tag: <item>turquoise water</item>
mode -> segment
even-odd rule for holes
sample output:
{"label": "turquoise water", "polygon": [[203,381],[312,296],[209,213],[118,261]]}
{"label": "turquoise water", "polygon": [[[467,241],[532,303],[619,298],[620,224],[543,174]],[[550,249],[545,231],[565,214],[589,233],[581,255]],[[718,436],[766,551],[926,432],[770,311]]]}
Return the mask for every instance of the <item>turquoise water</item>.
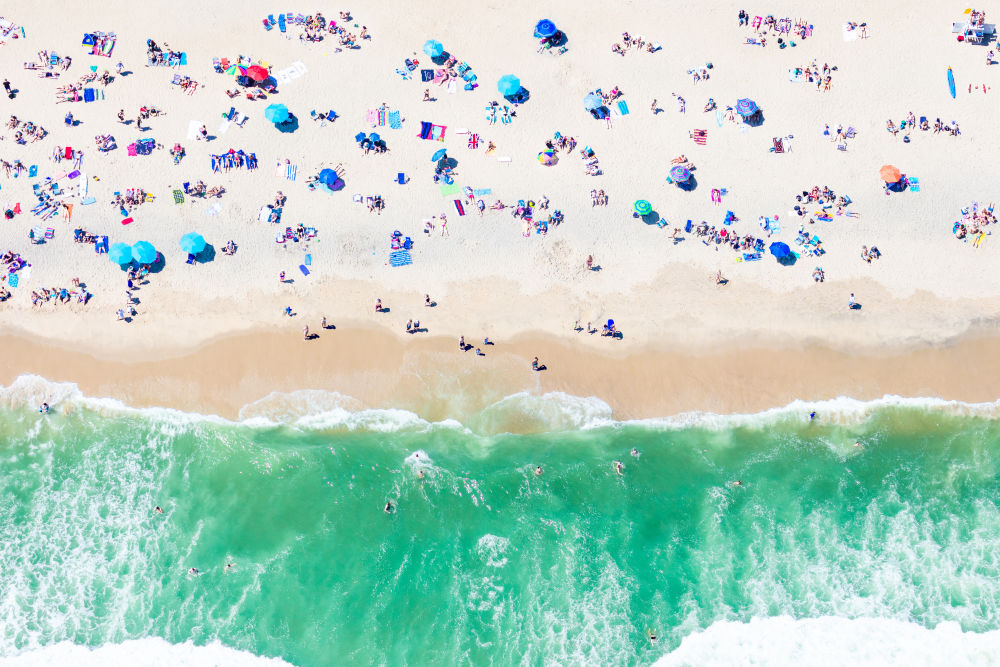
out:
{"label": "turquoise water", "polygon": [[1000,628],[999,421],[916,407],[873,407],[854,418],[821,414],[815,423],[796,410],[724,424],[622,424],[521,435],[482,435],[456,424],[435,425],[372,412],[349,427],[342,417],[286,425],[224,422],[166,412],[102,408],[84,403],[59,405],[46,417],[27,406],[0,408],[0,657],[65,642],[93,647],[143,638],[224,646],[301,665],[650,664],[678,647],[683,637],[721,622],[780,617],[888,618],[930,628],[949,621],[977,634]]}

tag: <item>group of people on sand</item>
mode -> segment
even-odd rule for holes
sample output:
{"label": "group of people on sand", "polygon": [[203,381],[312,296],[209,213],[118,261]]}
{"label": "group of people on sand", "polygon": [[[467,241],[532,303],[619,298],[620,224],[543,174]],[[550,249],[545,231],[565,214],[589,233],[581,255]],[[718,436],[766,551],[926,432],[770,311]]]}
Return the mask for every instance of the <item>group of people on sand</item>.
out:
{"label": "group of people on sand", "polygon": [[48,133],[40,124],[36,124],[30,121],[26,122],[19,120],[16,116],[11,115],[6,126],[9,129],[15,129],[15,143],[22,145],[26,144],[29,139],[33,143],[46,137]]}
{"label": "group of people on sand", "polygon": [[627,32],[623,32],[621,42],[612,43],[611,51],[624,57],[631,48],[640,53],[644,51],[648,53],[653,53],[660,49],[651,41],[647,41],[641,36],[632,36]]}
{"label": "group of people on sand", "polygon": [[922,131],[932,131],[935,135],[943,131],[952,136],[957,136],[961,134],[958,122],[953,120],[949,123],[942,122],[941,118],[936,118],[933,125],[928,121],[927,117],[920,117],[919,124],[912,111],[907,114],[907,116],[897,126],[892,119],[888,119],[886,125],[887,131],[895,136],[902,132],[904,133],[904,141],[908,141],[910,134],[913,129],[918,128]]}
{"label": "group of people on sand", "polygon": [[608,197],[603,189],[598,190],[593,189],[589,192],[592,200],[592,207],[599,206],[606,206],[608,203]]}
{"label": "group of people on sand", "polygon": [[953,224],[953,233],[957,239],[966,242],[971,238],[973,242],[973,247],[979,248],[986,236],[990,233],[987,228],[991,225],[996,224],[996,218],[994,214],[994,205],[992,204],[987,208],[980,208],[978,202],[974,202],[961,210],[962,218]]}
{"label": "group of people on sand", "polygon": [[9,250],[0,257],[0,267],[2,267],[4,275],[14,273],[22,268],[28,266],[27,262],[19,254]]}
{"label": "group of people on sand", "polygon": [[75,294],[77,302],[86,305],[91,296],[87,290],[83,289],[78,278],[74,278],[74,289],[70,289],[54,287],[52,288],[42,288],[31,293],[31,301],[33,307],[39,307],[45,303],[52,301],[56,303],[71,303]]}

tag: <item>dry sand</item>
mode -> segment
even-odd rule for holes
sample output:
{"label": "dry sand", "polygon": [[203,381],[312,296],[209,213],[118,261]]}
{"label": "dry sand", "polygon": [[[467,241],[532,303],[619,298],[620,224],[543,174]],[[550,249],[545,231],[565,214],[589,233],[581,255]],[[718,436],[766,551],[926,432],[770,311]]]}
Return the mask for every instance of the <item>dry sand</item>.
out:
{"label": "dry sand", "polygon": [[[20,147],[4,129],[0,158],[39,165],[41,177],[66,170],[48,159],[55,145],[81,147],[95,205],[75,208],[71,223],[55,220],[56,238],[37,247],[28,243],[32,200],[28,178],[1,180],[0,203],[20,202],[26,213],[0,224],[0,250],[17,250],[33,264],[12,299],[0,306],[0,383],[27,372],[77,382],[86,393],[228,415],[275,390],[328,389],[353,397],[363,405],[409,407],[432,419],[463,414],[515,391],[560,391],[605,399],[620,417],[660,416],[686,410],[753,411],[801,398],[895,394],[974,400],[996,399],[995,321],[1000,292],[996,247],[990,236],[979,250],[954,240],[950,226],[969,201],[992,202],[997,165],[994,90],[966,92],[967,86],[997,83],[982,48],[956,43],[949,27],[965,7],[934,6],[910,12],[862,3],[764,5],[628,2],[606,4],[559,1],[543,10],[570,38],[565,55],[538,54],[530,32],[541,11],[533,2],[490,2],[448,11],[433,3],[353,5],[354,19],[374,36],[357,50],[336,52],[333,40],[309,45],[262,29],[260,19],[276,8],[256,1],[230,7],[183,2],[134,9],[115,3],[83,7],[19,6],[5,16],[25,26],[27,37],[0,45],[1,70],[21,92],[4,110],[48,128],[46,140]],[[632,201],[646,198],[673,226],[690,219],[719,225],[727,209],[737,212],[736,232],[758,234],[757,216],[780,214],[784,231],[774,239],[792,244],[799,223],[788,217],[795,194],[815,184],[851,196],[860,218],[808,225],[823,241],[826,255],[784,267],[772,260],[738,264],[735,252],[705,246],[692,234],[675,246],[666,232],[631,217]],[[443,146],[459,161],[459,184],[494,190],[486,201],[548,198],[567,218],[546,236],[522,237],[520,221],[498,211],[460,216],[432,182],[431,153]],[[282,68],[300,60],[309,71],[275,96],[301,119],[295,134],[280,134],[262,118],[266,102],[232,101],[222,93],[233,79],[211,72],[211,58],[244,54]],[[167,265],[140,291],[135,322],[116,322],[114,312],[124,304],[124,276],[107,258],[71,241],[74,226],[129,243],[147,239],[163,252]],[[74,58],[64,79],[121,62],[133,73],[109,84],[103,102],[54,105],[53,83],[19,67],[43,48]],[[403,80],[393,71],[432,37],[474,68],[482,85],[475,92],[434,90],[437,102],[420,102],[426,84]],[[790,49],[747,47],[737,10],[809,19],[815,34]],[[257,212],[279,189],[289,196],[281,227],[301,222],[319,229],[309,278],[298,273],[304,248],[274,244],[275,226],[256,221]],[[141,134],[114,118],[121,107],[131,119],[142,103],[167,110],[142,132],[168,147],[180,141],[189,155],[176,167],[166,152],[128,158],[124,147]],[[532,95],[511,125],[487,125],[482,108],[495,98],[497,77],[517,73]],[[402,112],[404,129],[374,128],[389,142],[390,154],[362,156],[353,140],[368,110],[384,102]],[[576,153],[544,168],[534,157],[556,130],[594,148],[605,175],[587,177]],[[711,96],[722,106],[750,96],[764,109],[764,126],[718,125],[700,109]],[[632,112],[607,128],[582,110],[587,91],[622,87]],[[911,112],[961,123],[961,137],[915,132],[907,145],[883,127]],[[200,266],[187,266],[176,241],[187,231],[200,231],[219,251],[232,238],[241,250]],[[74,276],[95,295],[90,305],[31,307],[31,290],[68,285]],[[220,216],[205,216],[208,201],[171,202],[171,189],[195,179],[226,187]],[[838,66],[830,93],[788,81],[787,69],[816,60]],[[186,139],[189,120],[203,120],[214,135],[222,112],[234,105],[251,119],[207,144]],[[260,170],[211,174],[208,155],[232,148],[257,152]],[[921,179],[921,192],[884,196],[877,169],[888,162]],[[144,67],[146,37],[187,52],[189,65],[177,69]],[[344,163],[346,188],[334,194],[307,191],[304,180],[323,165]],[[111,192],[142,186],[157,198],[133,211],[134,223],[123,228]],[[664,181],[671,157],[684,153],[696,163],[697,190],[684,192]],[[111,60],[86,55],[80,36],[88,30],[115,30],[119,40]],[[388,267],[389,236],[396,229],[416,240],[412,267]],[[658,53],[610,53],[623,30],[664,44]],[[574,321],[599,323],[613,317],[625,336],[616,341],[571,331]],[[853,125],[860,132],[843,153],[822,137],[823,123]],[[486,358],[458,357],[459,335],[498,342]],[[384,194],[388,207],[380,217],[351,202],[351,194]],[[868,21],[870,39],[844,43],[840,28],[846,20]],[[416,138],[422,119],[449,126],[443,144]],[[448,214],[450,237],[423,235],[421,219]],[[323,315],[338,326],[307,345],[300,338],[304,323],[316,330]],[[286,157],[300,166],[296,183],[274,177],[273,165]],[[103,155],[93,148],[94,134],[114,133],[120,149]],[[309,119],[309,110],[334,108],[342,118],[324,128]],[[179,72],[202,84],[190,97],[168,83]],[[772,136],[794,135],[792,154],[769,154]],[[711,61],[711,80],[695,84],[685,70]],[[879,246],[884,257],[871,265],[859,258],[861,245]],[[406,337],[402,325],[417,318],[430,334]],[[482,135],[480,150],[469,150],[459,127]],[[696,146],[687,134],[694,128],[709,129],[708,146]],[[591,188],[608,192],[609,206],[591,208]],[[944,75],[953,66],[960,94],[951,100]],[[550,366],[542,375],[526,370],[534,354]],[[712,188],[729,190],[720,207],[709,201]],[[686,97],[688,113],[678,114],[671,92]],[[827,271],[822,285],[809,278],[817,264]],[[391,308],[387,314],[371,312],[376,296]],[[82,124],[68,129],[61,120],[69,110]],[[845,307],[852,291],[864,307],[858,312]],[[719,288],[712,277],[720,269],[731,282]],[[405,187],[392,182],[400,170],[412,179]],[[423,293],[430,293],[439,306],[423,308]],[[588,253],[603,268],[584,271]],[[280,270],[296,280],[279,284]],[[654,97],[664,112],[649,112]]]}

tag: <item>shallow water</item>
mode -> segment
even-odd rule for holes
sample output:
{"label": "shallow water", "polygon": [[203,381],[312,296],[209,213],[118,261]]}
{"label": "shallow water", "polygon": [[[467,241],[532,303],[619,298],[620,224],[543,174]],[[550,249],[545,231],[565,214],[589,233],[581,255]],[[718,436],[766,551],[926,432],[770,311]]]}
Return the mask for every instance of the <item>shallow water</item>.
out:
{"label": "shallow water", "polygon": [[[999,421],[930,407],[872,406],[851,420],[821,412],[813,422],[799,409],[755,419],[620,424],[567,429],[567,420],[594,417],[560,413],[559,405],[530,409],[524,399],[507,401],[480,416],[478,432],[456,423],[429,424],[405,413],[325,413],[278,424],[259,418],[243,423],[67,399],[46,416],[14,401],[0,411],[0,545],[0,657],[64,643],[93,647],[149,638],[223,646],[296,664],[651,664],[700,631],[701,648],[672,654],[679,665],[726,661],[704,647],[734,645],[743,623],[769,618],[774,642],[790,636],[789,627],[813,618],[834,624],[816,636],[828,643],[843,619],[892,619],[940,647],[932,628],[981,633],[1000,629]],[[520,419],[555,429],[528,435],[492,434],[483,425]],[[873,649],[887,650],[907,633],[885,631]]]}

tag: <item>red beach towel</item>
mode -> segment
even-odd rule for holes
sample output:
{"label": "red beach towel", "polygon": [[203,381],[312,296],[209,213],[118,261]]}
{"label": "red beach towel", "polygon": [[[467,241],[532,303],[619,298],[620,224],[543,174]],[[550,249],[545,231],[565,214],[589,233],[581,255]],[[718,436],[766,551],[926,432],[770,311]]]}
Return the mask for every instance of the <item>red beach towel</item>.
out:
{"label": "red beach towel", "polygon": [[455,199],[454,202],[459,216],[464,216],[465,214],[464,207],[460,199]]}
{"label": "red beach towel", "polygon": [[696,144],[701,145],[706,145],[707,141],[707,130],[703,130],[695,129],[693,132],[693,139]]}
{"label": "red beach towel", "polygon": [[64,158],[68,160],[73,158],[73,149],[69,146],[65,147]]}

